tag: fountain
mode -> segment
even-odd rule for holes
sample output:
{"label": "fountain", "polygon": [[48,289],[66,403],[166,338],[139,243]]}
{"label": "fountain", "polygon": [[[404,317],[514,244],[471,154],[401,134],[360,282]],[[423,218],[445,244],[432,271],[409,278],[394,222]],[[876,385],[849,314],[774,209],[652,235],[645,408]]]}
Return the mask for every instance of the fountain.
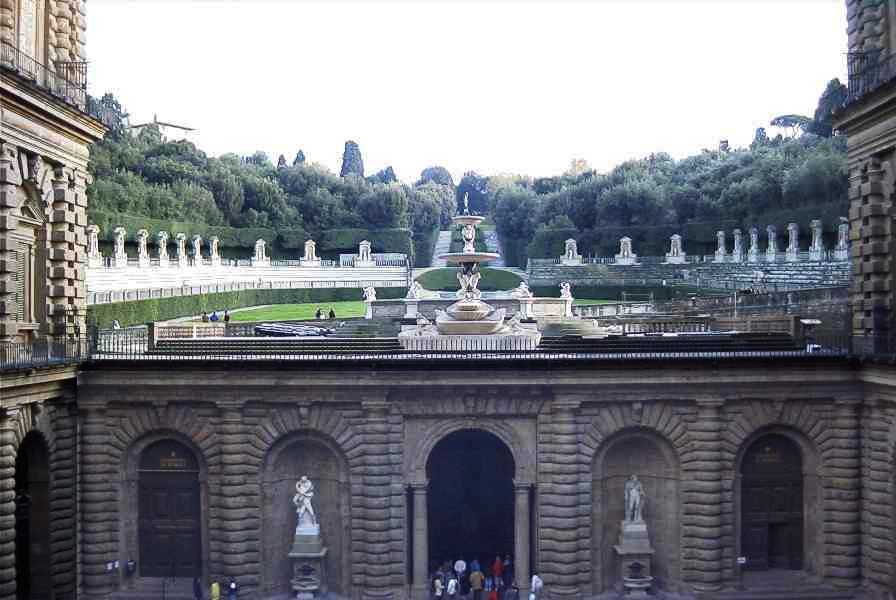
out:
{"label": "fountain", "polygon": [[478,286],[480,278],[480,265],[498,258],[500,254],[488,252],[478,252],[475,248],[476,229],[485,217],[469,214],[468,199],[465,194],[463,214],[454,217],[453,222],[460,226],[464,244],[461,252],[448,253],[439,256],[449,264],[462,267],[456,275],[460,285],[456,295],[458,300],[442,311],[437,309],[434,327],[425,317],[418,317],[417,326],[398,335],[405,348],[418,349],[457,349],[466,346],[472,349],[534,349],[541,337],[534,325],[528,327],[521,323],[522,318],[519,314],[505,323],[506,308],[496,309],[482,300]]}

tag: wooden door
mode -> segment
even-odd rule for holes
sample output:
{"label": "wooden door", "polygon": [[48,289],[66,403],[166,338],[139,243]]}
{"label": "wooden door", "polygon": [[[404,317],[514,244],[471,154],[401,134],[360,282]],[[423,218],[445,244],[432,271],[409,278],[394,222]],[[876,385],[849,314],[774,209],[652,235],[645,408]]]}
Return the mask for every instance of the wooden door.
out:
{"label": "wooden door", "polygon": [[201,534],[200,501],[198,473],[192,453],[182,445],[172,441],[165,441],[161,447],[152,446],[144,452],[139,477],[138,500],[139,571],[141,576],[156,577],[192,577],[201,576]]}
{"label": "wooden door", "polygon": [[776,569],[802,569],[803,544],[802,539],[803,517],[803,500],[801,458],[797,446],[785,436],[769,435],[755,441],[746,454],[742,463],[741,496],[741,554],[747,558],[746,568],[755,570]]}

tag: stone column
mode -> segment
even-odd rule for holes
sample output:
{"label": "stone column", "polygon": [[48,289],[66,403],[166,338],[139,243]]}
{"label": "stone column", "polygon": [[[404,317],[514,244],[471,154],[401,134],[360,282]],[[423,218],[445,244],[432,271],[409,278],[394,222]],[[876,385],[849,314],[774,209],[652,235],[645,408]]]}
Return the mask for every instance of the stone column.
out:
{"label": "stone column", "polygon": [[389,439],[388,406],[385,400],[376,398],[362,402],[366,415],[364,419],[364,455],[362,496],[359,508],[353,516],[353,531],[362,532],[363,559],[352,566],[354,576],[359,569],[364,580],[361,586],[362,598],[379,600],[393,598],[392,572],[393,568],[390,527],[390,501],[392,480]]}
{"label": "stone column", "polygon": [[0,142],[0,341],[7,341],[17,336],[18,326],[16,319],[16,306],[12,303],[14,286],[13,281],[15,266],[13,255],[17,245],[12,236],[18,226],[18,217],[15,209],[18,203],[17,188],[22,184],[21,175],[17,166],[18,152],[14,146]]}
{"label": "stone column", "polygon": [[529,555],[530,539],[530,512],[529,497],[531,484],[527,482],[514,482],[515,496],[515,508],[514,512],[515,526],[515,534],[514,543],[515,547],[513,559],[514,563],[514,576],[520,589],[520,599],[528,598],[530,583],[529,563],[530,559]]}
{"label": "stone column", "polygon": [[413,597],[422,598],[427,597],[428,575],[428,528],[427,495],[427,483],[411,483],[413,495],[413,554],[414,558],[413,567]]}
{"label": "stone column", "polygon": [[[855,400],[841,399],[836,401],[834,417],[831,422],[828,437],[822,449],[826,455],[824,467],[827,475],[824,479],[824,536],[827,541],[824,560],[824,575],[834,586],[845,588],[859,585],[861,544],[860,520],[861,498],[861,444],[858,415],[859,402]],[[808,514],[803,517],[808,519],[813,517]],[[806,553],[811,552],[812,548],[806,548]]]}
{"label": "stone column", "polygon": [[[538,430],[538,479],[540,486],[537,497],[539,517],[538,524],[539,555],[538,570],[552,596],[576,598],[581,597],[579,575],[589,570],[589,564],[580,564],[579,545],[582,532],[580,528],[579,485],[580,477],[578,455],[578,431],[575,414],[580,402],[574,398],[555,399],[549,414],[539,415]],[[587,534],[590,541],[590,530]]]}
{"label": "stone column", "polygon": [[86,235],[86,181],[84,173],[59,167],[54,170],[52,182],[53,190],[53,201],[50,213],[50,234],[47,265],[49,284],[47,291],[47,330],[50,335],[60,337],[72,332],[76,328],[83,332],[86,316],[86,296],[85,273],[87,240]]}
{"label": "stone column", "polygon": [[115,552],[117,544],[118,522],[116,479],[108,460],[109,429],[106,425],[104,411],[96,408],[82,409],[81,448],[81,483],[79,493],[81,511],[80,561],[81,585],[85,599],[107,599],[116,586],[115,571],[107,571],[106,564],[116,559]]}
{"label": "stone column", "polygon": [[682,483],[682,569],[684,580],[699,592],[708,592],[720,589],[722,578],[722,450],[722,434],[721,411],[724,401],[719,399],[697,400],[697,417],[690,429],[692,440],[691,450],[683,457]]}
{"label": "stone column", "polygon": [[18,409],[14,408],[0,409],[0,600],[16,600],[15,544],[15,472],[16,448],[15,435],[18,423],[17,422]]}
{"label": "stone column", "polygon": [[258,587],[261,511],[257,481],[257,469],[251,466],[251,455],[256,451],[249,444],[243,425],[243,414],[238,406],[231,404],[222,407],[218,422],[219,460],[221,467],[220,480],[211,491],[209,525],[210,575],[226,581],[230,576],[235,579],[241,591],[250,595]]}

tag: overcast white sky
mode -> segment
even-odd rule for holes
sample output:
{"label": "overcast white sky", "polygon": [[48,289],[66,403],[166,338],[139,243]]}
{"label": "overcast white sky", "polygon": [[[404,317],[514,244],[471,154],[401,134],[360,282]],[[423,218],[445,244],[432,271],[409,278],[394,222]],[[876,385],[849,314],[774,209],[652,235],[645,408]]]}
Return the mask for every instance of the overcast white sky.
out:
{"label": "overcast white sky", "polygon": [[844,0],[579,1],[494,0],[310,1],[89,0],[87,20],[91,94],[112,91],[131,113],[131,122],[159,119],[198,128],[199,146],[209,154],[266,152],[274,161],[281,152],[290,162],[300,147],[310,159],[338,171],[345,139],[355,139],[360,145],[368,174],[392,164],[401,180],[414,181],[423,167],[441,163],[457,178],[467,169],[489,174],[508,172],[542,176],[563,172],[575,156],[603,171],[622,161],[662,150],[680,158],[727,139],[736,146],[749,144],[755,129],[781,113],[811,114],[828,79],[845,77],[846,22]]}

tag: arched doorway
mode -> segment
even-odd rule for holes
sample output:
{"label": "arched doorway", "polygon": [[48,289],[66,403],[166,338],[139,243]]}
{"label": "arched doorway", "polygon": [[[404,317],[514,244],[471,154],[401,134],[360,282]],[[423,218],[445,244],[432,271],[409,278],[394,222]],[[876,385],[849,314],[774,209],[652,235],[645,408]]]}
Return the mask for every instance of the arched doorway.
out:
{"label": "arched doorway", "polygon": [[139,571],[142,577],[198,577],[202,575],[201,554],[201,519],[199,473],[198,462],[193,452],[181,443],[169,438],[154,443],[145,448],[140,456],[138,476],[138,511]]}
{"label": "arched doorway", "polygon": [[15,528],[16,594],[18,599],[49,599],[51,595],[51,567],[48,451],[43,437],[32,431],[23,439],[16,457],[15,480]]}
{"label": "arched doorway", "polygon": [[448,435],[437,443],[428,457],[426,468],[428,480],[427,505],[429,566],[461,558],[469,563],[476,557],[484,568],[491,564],[496,555],[514,554],[514,459],[508,447],[496,435],[480,430],[459,430]]}
{"label": "arched doorway", "polygon": [[741,481],[741,555],[747,558],[746,568],[756,570],[779,569],[801,569],[803,562],[803,490],[802,459],[798,444],[782,434],[767,434],[754,441],[744,454],[740,467]]}

